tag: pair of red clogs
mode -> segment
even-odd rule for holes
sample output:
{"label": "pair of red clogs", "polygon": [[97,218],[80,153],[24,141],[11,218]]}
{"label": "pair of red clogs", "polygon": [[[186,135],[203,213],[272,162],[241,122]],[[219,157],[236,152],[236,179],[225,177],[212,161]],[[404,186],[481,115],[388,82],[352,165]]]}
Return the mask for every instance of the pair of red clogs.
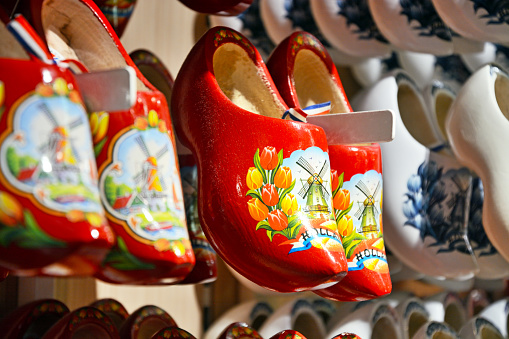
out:
{"label": "pair of red clogs", "polygon": [[[189,275],[196,261],[188,234],[174,138],[166,98],[147,81],[127,54],[104,16],[91,0],[33,0],[30,8],[33,18],[40,17],[38,24],[52,54],[60,60],[69,60],[83,70],[92,72],[130,66],[136,71],[138,92],[135,104],[127,111],[86,113],[74,74],[66,67],[41,61],[24,50],[1,23],[0,28],[1,135],[0,214],[0,266],[20,275],[92,275],[112,283],[150,284],[179,282]],[[198,277],[191,282],[214,278],[215,271],[208,270],[205,277]],[[39,50],[45,50],[46,46],[34,34],[33,39]]]}
{"label": "pair of red clogs", "polygon": [[190,52],[175,81],[171,110],[175,129],[180,141],[192,151],[198,165],[198,197],[200,220],[206,236],[220,256],[232,267],[246,278],[269,289],[284,292],[312,290],[325,297],[340,300],[371,299],[391,292],[391,286],[382,234],[381,213],[382,191],[381,158],[379,145],[328,145],[324,130],[314,125],[281,119],[290,108],[303,114],[302,107],[330,101],[332,112],[351,112],[334,64],[325,49],[316,38],[305,32],[294,33],[282,42],[271,55],[266,67],[254,46],[240,33],[225,27],[213,27],[201,38]]}

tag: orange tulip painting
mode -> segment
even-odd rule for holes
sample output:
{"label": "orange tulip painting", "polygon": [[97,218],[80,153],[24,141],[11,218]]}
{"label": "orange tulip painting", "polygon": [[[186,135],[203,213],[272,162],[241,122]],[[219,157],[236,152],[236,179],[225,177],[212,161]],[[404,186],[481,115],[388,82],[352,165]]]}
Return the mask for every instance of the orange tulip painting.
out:
{"label": "orange tulip painting", "polygon": [[263,169],[268,170],[273,170],[278,164],[278,156],[274,147],[268,146],[263,149],[263,150],[260,155],[260,164]]}

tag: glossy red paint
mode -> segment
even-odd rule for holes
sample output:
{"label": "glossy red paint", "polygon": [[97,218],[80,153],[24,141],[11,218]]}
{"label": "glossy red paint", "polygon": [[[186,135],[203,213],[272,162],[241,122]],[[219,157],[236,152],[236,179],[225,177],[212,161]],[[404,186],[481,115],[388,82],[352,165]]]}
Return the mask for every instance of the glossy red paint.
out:
{"label": "glossy red paint", "polygon": [[119,330],[120,338],[123,339],[139,339],[150,338],[162,329],[169,327],[177,327],[177,325],[173,318],[164,310],[162,308],[152,305],[147,305],[141,307],[133,312],[124,322]]}
{"label": "glossy red paint", "polygon": [[[34,275],[39,273],[41,268],[59,262],[64,269],[66,275],[81,275],[95,271],[115,240],[102,211],[91,214],[76,210],[66,211],[52,209],[40,201],[45,199],[44,190],[30,193],[27,188],[21,189],[13,184],[21,181],[19,174],[14,180],[10,170],[5,170],[0,177],[0,190],[2,194],[1,231],[3,244],[0,248],[0,265],[10,270],[15,274],[27,270],[24,275]],[[45,98],[42,94],[47,90],[52,93],[46,93],[54,98],[58,97],[52,87],[56,82],[63,83],[74,95],[69,94],[59,97],[82,105],[78,87],[72,74],[69,70],[53,65],[45,64],[37,60],[11,59],[0,59],[0,79],[3,83],[4,99],[0,108],[3,112],[0,122],[1,142],[5,143],[8,137],[17,142],[21,142],[25,140],[21,132],[14,131],[13,122],[15,114],[21,114],[23,110],[18,108],[28,100],[44,102]],[[85,269],[79,263],[88,262]],[[23,81],[20,81],[20,74],[23,74]],[[87,120],[84,114],[82,120]],[[14,237],[15,230],[19,230]]]}
{"label": "glossy red paint", "polygon": [[[309,98],[316,103],[332,101],[332,113],[342,113],[337,109],[342,108],[346,112],[351,112],[352,110],[345,93],[336,68],[329,54],[320,42],[311,34],[304,32],[295,32],[280,43],[271,55],[267,63],[269,71],[281,95],[289,107],[302,108],[299,101],[294,70],[298,53],[305,50],[314,53],[322,63],[328,75],[328,79],[321,77],[322,85],[325,90],[321,93],[314,93],[315,97],[307,93]],[[331,299],[343,301],[364,300],[378,297],[390,293],[392,287],[389,272],[384,270],[379,272],[365,268],[357,271],[349,271],[346,277],[341,282],[326,289],[313,291],[318,295]],[[332,170],[336,170],[338,175],[343,173],[343,181],[347,181],[356,174],[363,174],[371,170],[382,173],[380,146],[376,144],[352,145],[329,145],[329,153]],[[318,71],[315,69],[309,69],[309,72]]]}
{"label": "glossy red paint", "polygon": [[[216,255],[202,231],[197,214],[197,199],[196,182],[197,178],[194,174],[196,165],[192,154],[180,154],[178,155],[183,188],[187,223],[191,242],[195,258],[195,265],[193,269],[179,284],[192,284],[206,282],[210,282],[216,279],[217,274],[216,259]],[[168,102],[170,102],[174,83],[174,80],[169,71],[159,58],[148,50],[137,50],[129,54],[133,61],[149,82],[160,91],[164,94]],[[177,147],[177,152],[181,151]]]}
{"label": "glossy red paint", "polygon": [[[175,143],[167,102],[163,94],[150,84],[136,66],[125,50],[107,19],[92,0],[64,0],[55,7],[55,2],[42,0],[41,13],[72,8],[66,14],[87,23],[73,28],[86,35],[94,34],[102,43],[100,47],[90,44],[88,54],[96,53],[95,57],[80,61],[91,71],[102,69],[93,62],[110,53],[115,56],[116,64],[111,68],[129,66],[134,69],[139,80],[136,102],[129,110],[113,112],[97,112],[99,128],[94,137],[100,189],[103,193],[101,197],[107,213],[107,217],[116,235],[116,244],[108,254],[103,263],[101,271],[95,274],[97,278],[112,283],[147,284],[171,284],[180,281],[192,270],[195,260],[187,234],[183,212],[178,226],[184,228],[181,232],[183,239],[175,239],[151,233],[147,237],[146,232],[155,232],[151,221],[139,215],[140,208],[144,210],[151,210],[157,207],[158,211],[163,212],[161,208],[156,206],[152,207],[143,202],[144,196],[138,191],[140,187],[131,187],[122,194],[118,193],[109,200],[105,197],[107,175],[118,177],[124,173],[130,173],[136,185],[137,173],[147,181],[146,189],[157,196],[163,190],[165,195],[157,201],[167,205],[170,197],[181,197],[181,182],[167,177],[159,179],[158,155],[165,156],[164,163],[175,163],[175,168],[169,169],[170,173],[178,173]],[[134,149],[143,163],[137,163],[131,166],[120,158],[120,146],[128,138],[135,138],[150,130],[151,135],[163,139],[167,146],[165,151],[159,146],[149,145],[148,153],[143,140],[138,142],[139,147]],[[155,226],[163,230],[172,228],[175,223],[164,216],[164,220],[158,219]],[[68,24],[62,34],[69,40],[81,44],[70,37],[74,32]],[[122,197],[131,194],[131,206],[120,206]],[[51,20],[52,15],[41,21],[51,27],[46,21]],[[101,114],[108,114],[108,120],[101,120]],[[137,206],[137,212],[133,212],[135,208],[134,201],[141,201]],[[173,201],[177,206],[181,201],[176,198]],[[76,45],[70,43],[71,50]],[[142,197],[136,200],[137,193]],[[70,19],[71,24],[77,20]]]}
{"label": "glossy red paint", "polygon": [[235,44],[244,50],[258,70],[259,75],[282,111],[275,113],[281,116],[287,108],[278,93],[259,54],[251,43],[239,33],[225,27],[215,27],[208,31],[191,50],[176,79],[173,93],[171,110],[177,135],[183,144],[194,153],[198,166],[198,198],[200,219],[203,230],[214,249],[233,268],[248,279],[268,289],[284,292],[307,290],[327,282],[340,280],[346,269],[343,251],[330,251],[315,247],[302,251],[288,254],[291,247],[283,243],[288,239],[276,233],[271,241],[264,230],[256,228],[257,222],[249,215],[246,176],[249,168],[253,166],[253,156],[267,147],[274,147],[279,153],[282,149],[282,158],[288,158],[295,150],[304,150],[314,146],[322,152],[328,152],[325,134],[321,128],[301,123],[263,116],[241,108],[232,102],[221,90],[214,75],[213,58],[219,47],[229,44]]}
{"label": "glossy red paint", "polygon": [[193,10],[201,13],[230,16],[237,15],[241,13],[246,10],[251,4],[254,0],[211,0],[207,1],[195,0],[178,0],[187,7]]}
{"label": "glossy red paint", "polygon": [[86,336],[98,339],[118,339],[120,338],[117,330],[110,318],[105,314],[94,307],[86,306],[77,309],[63,317],[50,328],[41,339],[52,339],[56,338],[63,339],[68,339]]}

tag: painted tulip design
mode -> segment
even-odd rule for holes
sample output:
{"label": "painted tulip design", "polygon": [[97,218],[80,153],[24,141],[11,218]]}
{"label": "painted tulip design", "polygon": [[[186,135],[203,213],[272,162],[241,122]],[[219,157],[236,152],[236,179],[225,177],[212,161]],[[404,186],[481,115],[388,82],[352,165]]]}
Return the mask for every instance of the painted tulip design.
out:
{"label": "painted tulip design", "polygon": [[39,248],[44,247],[48,248],[57,247],[64,247],[65,243],[57,240],[42,231],[34,217],[28,209],[23,209],[23,207],[13,196],[6,192],[0,190],[0,246],[7,247],[14,243],[25,248]]}
{"label": "painted tulip design", "polygon": [[259,170],[254,167],[250,167],[247,174],[246,181],[247,184],[250,189],[253,190],[260,188],[263,184],[263,179],[262,175]]}
{"label": "painted tulip design", "polygon": [[272,229],[276,230],[277,231],[281,231],[285,229],[288,225],[288,219],[286,215],[283,211],[277,209],[268,213],[268,222]]}
{"label": "painted tulip design", "polygon": [[281,206],[283,211],[289,216],[293,215],[296,212],[298,208],[298,203],[296,198],[293,194],[289,193],[282,199]]}
{"label": "painted tulip design", "polygon": [[0,191],[0,223],[5,226],[13,226],[22,222],[23,218],[23,212],[22,207],[17,200],[15,200],[13,196],[5,192]]}
{"label": "painted tulip design", "polygon": [[93,140],[94,148],[94,152],[96,156],[100,153],[107,139],[106,135],[109,125],[109,113],[105,111],[99,112],[94,112],[90,114],[89,119],[90,127]]}
{"label": "painted tulip design", "polygon": [[268,207],[258,199],[257,198],[253,198],[248,201],[249,214],[250,212],[251,217],[257,221],[260,221],[266,219],[269,212]]}
{"label": "painted tulip design", "polygon": [[339,185],[339,180],[337,172],[337,170],[332,169],[331,172],[331,184],[333,193],[338,187]]}
{"label": "painted tulip design", "polygon": [[302,224],[296,213],[300,209],[296,197],[290,193],[293,189],[295,185],[295,180],[292,181],[292,174],[290,168],[281,166],[283,162],[283,150],[276,152],[275,147],[267,146],[260,152],[259,148],[254,157],[254,163],[255,167],[250,167],[247,172],[246,181],[248,187],[250,188],[246,195],[252,197],[248,202],[249,212],[252,218],[257,221],[256,230],[262,229],[266,230],[267,235],[271,242],[274,235],[278,234],[282,235],[288,239],[295,239],[297,236]]}
{"label": "painted tulip design", "polygon": [[271,170],[275,169],[278,164],[278,155],[276,151],[275,147],[270,146],[266,146],[262,151],[260,155],[260,164],[263,169],[267,170]]}
{"label": "painted tulip design", "polygon": [[334,197],[333,200],[333,204],[335,209],[338,210],[346,210],[350,204],[350,192],[347,190],[340,189]]}
{"label": "painted tulip design", "polygon": [[347,237],[351,235],[353,231],[353,221],[351,217],[352,216],[346,215],[338,222],[338,230],[339,234],[343,237]]}
{"label": "painted tulip design", "polygon": [[274,180],[274,185],[279,188],[283,188],[284,189],[290,187],[290,186],[292,182],[292,174],[290,168],[289,168],[285,166],[279,168],[275,175]]}
{"label": "painted tulip design", "polygon": [[262,198],[264,203],[268,206],[274,206],[278,203],[280,198],[278,192],[276,188],[273,184],[267,184],[263,186],[262,191]]}

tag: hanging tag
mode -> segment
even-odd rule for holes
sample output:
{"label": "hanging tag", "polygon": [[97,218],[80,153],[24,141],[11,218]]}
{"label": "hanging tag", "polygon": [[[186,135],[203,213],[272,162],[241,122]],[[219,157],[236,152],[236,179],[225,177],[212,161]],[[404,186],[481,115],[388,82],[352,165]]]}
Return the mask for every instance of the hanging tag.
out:
{"label": "hanging tag", "polygon": [[380,110],[378,111],[369,111],[346,113],[340,113],[321,115],[307,115],[307,122],[321,127],[326,132],[327,140],[330,145],[339,144],[379,143],[393,141],[395,132],[393,113],[391,110]]}
{"label": "hanging tag", "polygon": [[124,68],[86,73],[74,74],[88,111],[90,112],[107,111],[111,112],[128,110],[135,104],[137,92],[136,88],[136,73],[132,67],[128,66]]}

